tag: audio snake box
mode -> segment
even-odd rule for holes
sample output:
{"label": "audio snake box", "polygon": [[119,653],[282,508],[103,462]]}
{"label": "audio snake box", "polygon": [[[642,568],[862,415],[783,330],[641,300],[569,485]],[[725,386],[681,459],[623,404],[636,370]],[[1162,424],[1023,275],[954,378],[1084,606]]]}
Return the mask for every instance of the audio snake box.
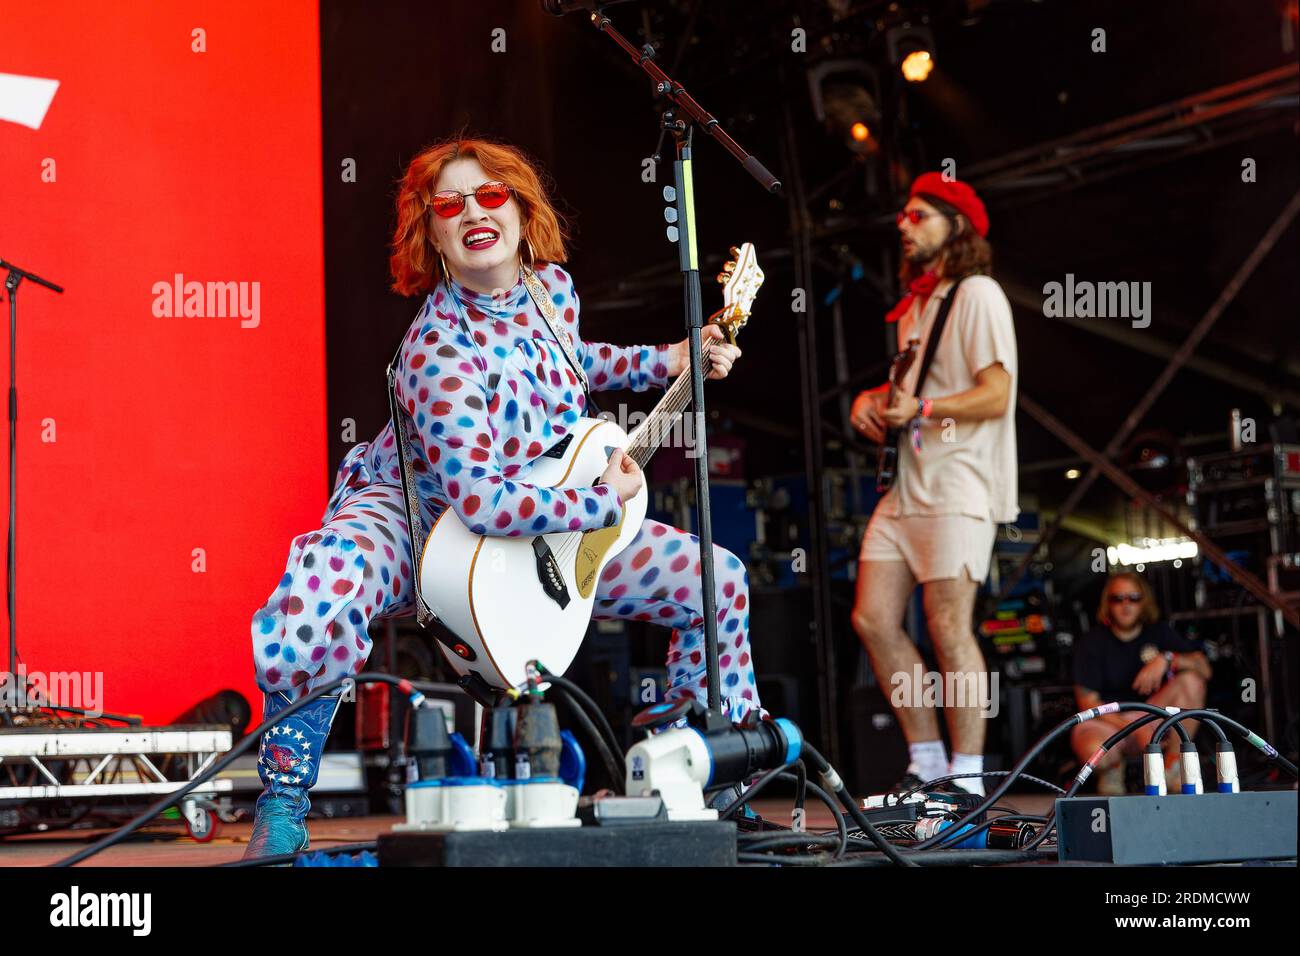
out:
{"label": "audio snake box", "polygon": [[736,825],[730,821],[664,822],[610,826],[584,826],[579,828],[517,829],[499,832],[483,831],[426,832],[406,831],[382,834],[377,838],[380,866],[421,867],[501,866],[506,867],[682,867],[733,867],[737,864]]}
{"label": "audio snake box", "polygon": [[1297,793],[1293,790],[1158,796],[1078,797],[1056,800],[1059,861],[1064,862],[1096,862],[1129,865],[1185,864],[1295,858],[1297,854]]}

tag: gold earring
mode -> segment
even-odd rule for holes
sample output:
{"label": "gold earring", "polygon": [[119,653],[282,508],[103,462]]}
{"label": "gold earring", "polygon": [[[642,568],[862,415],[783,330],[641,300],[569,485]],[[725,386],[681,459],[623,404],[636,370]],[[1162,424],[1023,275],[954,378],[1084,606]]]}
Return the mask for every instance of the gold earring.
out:
{"label": "gold earring", "polygon": [[440,250],[438,250],[439,266],[444,284],[446,284],[449,292],[450,292],[450,281],[449,274],[444,257]]}
{"label": "gold earring", "polygon": [[526,236],[523,240],[523,244],[527,251],[528,256],[527,267],[530,272],[534,271],[535,257],[531,244]]}

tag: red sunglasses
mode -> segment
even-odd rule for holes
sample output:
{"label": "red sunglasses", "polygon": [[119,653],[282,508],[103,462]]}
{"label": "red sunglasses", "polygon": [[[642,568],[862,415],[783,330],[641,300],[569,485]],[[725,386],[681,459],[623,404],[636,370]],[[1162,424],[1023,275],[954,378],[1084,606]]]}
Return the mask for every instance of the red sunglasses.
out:
{"label": "red sunglasses", "polygon": [[479,206],[488,209],[499,208],[505,204],[514,190],[504,182],[490,181],[482,184],[471,193],[461,193],[455,190],[445,190],[433,194],[429,204],[440,218],[451,218],[463,212],[466,206],[466,198],[470,195],[474,196]]}
{"label": "red sunglasses", "polygon": [[918,224],[923,220],[938,214],[917,209],[902,209],[896,215],[896,224],[901,225],[905,219],[914,225]]}
{"label": "red sunglasses", "polygon": [[1143,597],[1141,593],[1131,592],[1126,593],[1113,593],[1108,596],[1109,603],[1118,604],[1124,602],[1135,603],[1140,603]]}

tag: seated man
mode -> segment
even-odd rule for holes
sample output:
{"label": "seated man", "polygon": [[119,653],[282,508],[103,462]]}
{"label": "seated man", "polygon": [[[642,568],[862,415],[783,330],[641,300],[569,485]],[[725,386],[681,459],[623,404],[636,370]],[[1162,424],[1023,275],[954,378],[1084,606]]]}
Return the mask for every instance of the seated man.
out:
{"label": "seated man", "polygon": [[[1144,700],[1159,707],[1174,706],[1183,709],[1202,708],[1211,668],[1199,645],[1158,621],[1159,614],[1150,586],[1136,573],[1125,571],[1111,576],[1103,590],[1097,617],[1100,624],[1084,637],[1076,647],[1074,669],[1076,702],[1081,711],[1107,702]],[[1097,768],[1099,794],[1116,795],[1124,793],[1124,763],[1126,756],[1141,754],[1159,723],[1153,722],[1134,732],[1105,756]],[[1143,716],[1139,711],[1103,715],[1072,729],[1072,745],[1081,763],[1089,759],[1099,746],[1119,728]],[[1181,780],[1179,737],[1172,730],[1163,739],[1168,787],[1174,793]],[[1193,720],[1182,723],[1189,735],[1194,735],[1199,722]]]}

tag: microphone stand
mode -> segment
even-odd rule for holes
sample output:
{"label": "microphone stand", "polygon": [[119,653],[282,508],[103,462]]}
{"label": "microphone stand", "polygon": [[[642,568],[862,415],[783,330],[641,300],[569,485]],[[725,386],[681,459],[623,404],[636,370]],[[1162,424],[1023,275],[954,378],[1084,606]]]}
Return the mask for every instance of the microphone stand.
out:
{"label": "microphone stand", "polygon": [[[10,338],[10,381],[8,402],[9,434],[9,515],[7,544],[8,669],[4,683],[13,682],[16,704],[27,698],[27,687],[18,687],[16,633],[16,477],[16,438],[17,404],[16,373],[17,291],[22,279],[28,279],[59,294],[65,290],[49,281],[0,258],[0,270],[8,270],[5,285],[9,300]],[[0,704],[7,704],[7,694]]]}
{"label": "microphone stand", "polygon": [[695,125],[716,139],[769,194],[779,191],[781,184],[754,155],[747,152],[722,129],[717,121],[654,62],[655,50],[649,43],[639,50],[617,31],[599,6],[591,12],[590,21],[597,30],[610,37],[656,84],[656,92],[668,98],[677,108],[664,110],[661,121],[660,144],[665,131],[673,134],[677,157],[673,165],[675,185],[663,188],[664,199],[673,205],[665,209],[669,239],[677,243],[684,284],[685,321],[689,343],[692,398],[696,420],[696,509],[700,555],[708,701],[709,710],[716,713],[721,711],[720,672],[718,658],[716,600],[711,523],[701,332],[704,323],[696,237],[692,166],[692,138]]}

